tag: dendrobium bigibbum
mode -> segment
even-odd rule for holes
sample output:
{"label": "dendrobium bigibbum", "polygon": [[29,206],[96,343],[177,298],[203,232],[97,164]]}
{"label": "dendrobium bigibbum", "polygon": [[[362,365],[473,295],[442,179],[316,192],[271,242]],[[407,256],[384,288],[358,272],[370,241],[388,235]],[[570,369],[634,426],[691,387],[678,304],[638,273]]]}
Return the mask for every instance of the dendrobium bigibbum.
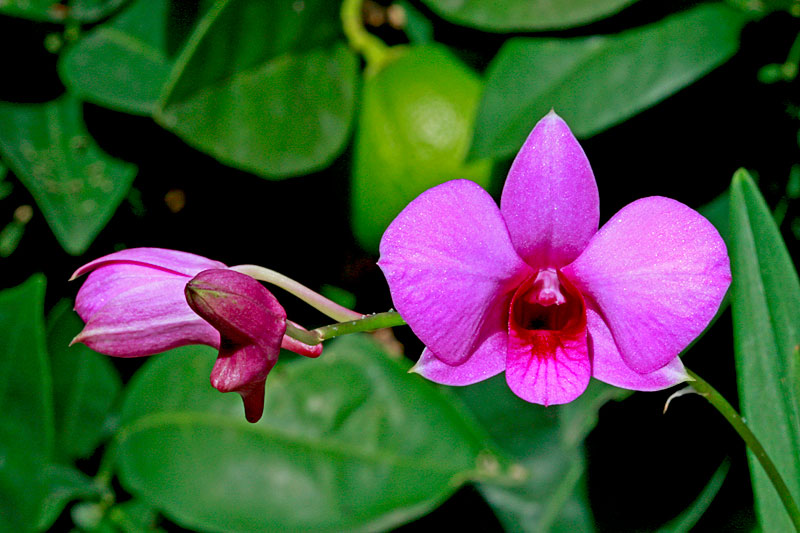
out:
{"label": "dendrobium bigibbum", "polygon": [[319,356],[323,345],[308,346],[284,334],[287,322],[283,309],[268,290],[253,278],[230,269],[223,263],[185,252],[155,248],[133,248],[104,256],[81,267],[73,274],[72,279],[89,274],[77,295],[75,309],[86,325],[74,339],[101,353],[119,357],[148,356],[184,345],[205,344],[220,350],[211,378],[212,385],[222,392],[235,391],[242,395],[247,419],[254,422],[262,415],[264,396],[264,380],[277,359],[281,347],[309,357]]}
{"label": "dendrobium bigibbum", "polygon": [[569,403],[585,391],[591,377],[629,390],[659,390],[689,379],[678,355],[703,331],[717,312],[732,278],[725,244],[714,227],[700,214],[677,201],[662,197],[645,197],[626,206],[599,229],[599,196],[589,161],[565,122],[553,111],[538,122],[514,160],[503,190],[500,206],[479,186],[467,180],[454,180],[432,188],[411,202],[390,225],[381,240],[379,265],[386,276],[396,309],[426,346],[414,370],[434,382],[451,385],[469,385],[503,372],[513,393],[530,402],[546,405]]}

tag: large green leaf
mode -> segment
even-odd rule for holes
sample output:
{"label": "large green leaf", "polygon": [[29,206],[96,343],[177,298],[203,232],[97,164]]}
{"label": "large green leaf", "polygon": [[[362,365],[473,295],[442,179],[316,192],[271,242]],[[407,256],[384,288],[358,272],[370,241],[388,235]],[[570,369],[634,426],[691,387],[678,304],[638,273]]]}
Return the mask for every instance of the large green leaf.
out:
{"label": "large green leaf", "polygon": [[354,108],[358,61],[346,46],[335,39],[338,34],[338,3],[319,0],[265,2],[261,0],[220,0],[206,14],[176,61],[155,114],[157,121],[193,146],[210,154],[222,162],[270,178],[278,178],[307,173],[325,167],[341,152],[348,137]]}
{"label": "large green leaf", "polygon": [[[800,400],[796,386],[797,377],[793,362],[800,339],[800,284],[796,271],[770,211],[749,174],[740,169],[734,176],[731,188],[731,229],[732,303],[737,374],[741,408],[749,426],[759,439],[781,473],[796,501],[800,498]],[[775,491],[756,458],[750,452],[749,461],[757,515],[763,531],[791,531],[791,523]]]}
{"label": "large green leaf", "polygon": [[550,0],[423,0],[430,8],[449,21],[454,23],[477,28],[487,31],[507,32],[565,28],[587,23],[616,13],[637,0],[561,0],[557,2]]}
{"label": "large green leaf", "polygon": [[134,165],[116,159],[103,152],[90,136],[83,122],[81,102],[66,95],[45,104],[22,104],[0,103],[0,150],[17,176],[32,194],[61,245],[70,254],[79,255],[85,251],[99,232],[107,223],[126,194],[136,173]]}
{"label": "large green leaf", "polygon": [[584,438],[595,425],[599,409],[607,400],[624,398],[629,392],[594,381],[580,398],[567,406],[547,408],[525,402],[513,394],[508,387],[504,375],[458,390],[459,395],[488,430],[495,441],[527,468],[527,482],[517,487],[486,481],[479,484],[478,488],[508,531],[540,532],[553,531],[593,531],[593,522],[584,481],[585,462],[582,444]]}
{"label": "large green leaf", "polygon": [[65,52],[59,62],[59,71],[62,79],[71,92],[82,99],[125,112],[144,115],[151,114],[172,66],[172,61],[168,53],[168,30],[169,0],[137,0],[111,21],[93,29]]}
{"label": "large green leaf", "polygon": [[37,21],[60,23],[68,22],[93,23],[108,15],[128,0],[72,0],[61,2],[54,0],[0,0],[0,14],[10,15]]}
{"label": "large green leaf", "polygon": [[108,433],[108,418],[115,400],[121,389],[121,381],[117,372],[107,357],[97,353],[82,344],[68,345],[83,327],[82,322],[72,310],[71,301],[63,300],[51,312],[48,318],[48,344],[53,372],[53,390],[56,430],[57,457],[68,461],[89,456]]}
{"label": "large green leaf", "polygon": [[516,38],[506,42],[488,68],[487,83],[478,116],[472,151],[474,157],[511,155],[518,150],[538,119],[553,108],[565,119],[577,136],[588,137],[618,123],[665,98],[699,78],[731,57],[738,49],[740,31],[747,19],[741,14],[720,4],[706,4],[646,26],[615,35],[568,39]]}
{"label": "large green leaf", "polygon": [[305,359],[279,365],[269,377],[265,415],[258,424],[245,423],[239,397],[217,393],[207,383],[214,356],[213,350],[195,347],[179,349],[151,361],[132,382],[123,410],[123,426],[118,441],[118,465],[122,482],[132,493],[158,507],[184,527],[225,531],[280,530],[344,531],[385,529],[427,513],[481,467],[502,474],[506,467],[505,460],[488,449],[485,435],[451,399],[429,382],[407,374],[408,365],[391,359],[369,338],[355,336],[332,341],[318,360]]}
{"label": "large green leaf", "polygon": [[41,506],[46,495],[47,485],[44,473],[53,452],[53,418],[50,369],[46,355],[43,311],[45,284],[44,276],[34,275],[22,285],[0,292],[0,531],[32,531],[37,523]]}

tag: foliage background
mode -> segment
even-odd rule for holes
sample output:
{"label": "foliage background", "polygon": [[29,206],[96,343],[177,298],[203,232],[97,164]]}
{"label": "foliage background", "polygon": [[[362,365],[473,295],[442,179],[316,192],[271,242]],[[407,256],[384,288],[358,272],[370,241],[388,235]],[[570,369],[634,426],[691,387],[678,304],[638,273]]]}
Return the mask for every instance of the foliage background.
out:
{"label": "foliage background", "polygon": [[[256,263],[283,272],[313,288],[344,295],[363,313],[390,309],[391,301],[373,251],[362,248],[353,235],[351,203],[354,166],[354,137],[358,137],[364,75],[359,67],[354,86],[354,107],[342,150],[315,170],[284,179],[262,179],[245,165],[228,166],[167,130],[152,119],[86,102],[80,104],[87,132],[105,153],[136,166],[135,181],[104,228],[83,253],[71,255],[57,242],[23,177],[14,173],[8,148],[0,153],[2,162],[13,169],[1,184],[11,185],[11,192],[0,201],[0,225],[6,225],[0,245],[12,251],[0,260],[3,288],[17,286],[37,271],[48,279],[43,311],[50,312],[62,298],[73,298],[79,285],[65,281],[80,264],[120,248],[152,246],[185,250],[233,264]],[[601,196],[601,221],[631,201],[645,195],[667,195],[695,207],[705,206],[725,191],[735,170],[743,166],[753,171],[770,206],[783,211],[781,228],[793,257],[797,257],[799,207],[786,186],[798,160],[798,82],[793,79],[766,84],[765,65],[784,63],[800,27],[790,4],[747,9],[738,52],[721,66],[649,108],[581,141],[596,174]],[[743,446],[718,415],[696,396],[682,400],[660,415],[668,393],[637,394],[599,409],[599,423],[585,441],[585,471],[574,498],[599,531],[656,530],[688,507],[726,457],[731,459],[730,474],[697,527],[699,531],[751,529],[755,524],[750,483]],[[556,39],[609,35],[664,21],[666,16],[693,8],[695,3],[640,0],[612,15],[577,27],[495,33],[453,23],[433,9],[437,1],[403,3],[420,18],[414,33],[382,24],[371,30],[389,44],[403,44],[426,33],[429,22],[432,35],[483,80],[493,59],[509,38],[533,36]],[[70,39],[71,26],[1,14],[9,7],[0,1],[0,100],[4,109],[54,100],[71,91],[64,86],[64,57],[95,25],[85,25],[73,43]],[[391,524],[403,530],[457,525],[501,530],[504,506],[486,503],[487,493],[468,483],[435,511],[407,525]],[[735,404],[736,388],[730,319],[728,311],[688,355],[687,362]],[[570,416],[512,403],[513,412],[475,413],[485,429],[498,440],[515,436],[518,442],[505,445],[520,454],[549,449],[545,436],[524,428],[547,427],[554,417]],[[189,34],[207,4],[169,2],[175,35]],[[291,317],[308,326],[321,325],[320,317],[279,293]],[[489,191],[499,194],[512,152],[495,157]],[[415,359],[422,347],[407,329],[395,332],[409,358]],[[124,383],[130,380],[144,360],[112,360]],[[72,503],[54,526],[82,525],[80,504]],[[76,462],[80,471],[94,476],[102,455],[99,450]],[[634,64],[658,63],[660,51],[681,43],[668,39],[657,43],[651,57],[638,57]],[[539,457],[543,464],[574,463],[560,454]],[[580,70],[566,81],[566,90],[577,90],[583,82]],[[485,390],[478,386],[459,392],[467,403]],[[170,516],[157,522],[169,530],[185,524]],[[20,206],[33,206],[31,221],[20,223]],[[114,484],[119,501],[125,501],[128,488]],[[295,38],[302,42],[315,29],[301,28]],[[559,516],[569,516],[569,504],[554,511]],[[497,387],[487,384],[484,394],[498,395]],[[596,85],[592,94],[603,95],[607,87]],[[371,7],[384,14],[388,1]],[[124,7],[113,1],[109,15]],[[556,490],[542,481],[542,493]],[[530,128],[541,117],[529,116]],[[0,134],[7,118],[0,114]]]}

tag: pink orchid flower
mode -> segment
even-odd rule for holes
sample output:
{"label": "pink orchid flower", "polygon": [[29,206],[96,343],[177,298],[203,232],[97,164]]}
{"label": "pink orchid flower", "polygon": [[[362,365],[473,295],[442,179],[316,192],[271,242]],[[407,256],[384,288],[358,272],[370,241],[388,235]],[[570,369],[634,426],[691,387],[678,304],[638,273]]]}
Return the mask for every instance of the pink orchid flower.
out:
{"label": "pink orchid flower", "polygon": [[[73,274],[72,279],[89,274],[77,295],[75,309],[86,325],[73,342],[80,342],[101,353],[119,357],[134,357],[151,355],[184,345],[205,344],[221,351],[212,373],[212,385],[224,392],[236,391],[243,395],[247,418],[257,420],[263,409],[264,378],[274,364],[280,347],[310,357],[320,356],[322,345],[309,346],[285,335],[286,319],[281,307],[267,289],[250,277],[229,269],[223,263],[185,252],[154,248],[134,248],[110,254],[84,265]],[[226,303],[217,302],[203,284],[192,302],[197,312],[187,303],[186,286],[194,278],[214,288]]]}
{"label": "pink orchid flower", "polygon": [[450,181],[427,191],[411,202],[389,227],[381,240],[379,264],[387,279],[395,307],[426,346],[414,370],[432,381],[449,385],[469,385],[505,371],[507,383],[515,394],[530,402],[546,405],[569,403],[585,391],[591,377],[629,390],[659,390],[689,379],[678,355],[712,320],[731,281],[727,249],[717,231],[701,214],[676,201],[661,197],[644,198],[627,205],[599,230],[599,199],[595,178],[584,152],[564,121],[552,111],[537,124],[513,162],[503,191],[500,208],[481,187],[467,180]]}

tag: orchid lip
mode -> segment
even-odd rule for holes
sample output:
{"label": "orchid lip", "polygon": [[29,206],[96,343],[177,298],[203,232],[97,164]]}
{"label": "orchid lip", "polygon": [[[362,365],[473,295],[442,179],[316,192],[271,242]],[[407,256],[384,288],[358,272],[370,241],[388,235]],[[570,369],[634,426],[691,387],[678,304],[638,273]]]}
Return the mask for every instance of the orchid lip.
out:
{"label": "orchid lip", "polygon": [[510,312],[510,321],[520,329],[531,332],[540,331],[575,331],[585,328],[585,305],[579,291],[573,287],[560,272],[551,268],[541,270],[522,284],[518,289],[512,300]]}

